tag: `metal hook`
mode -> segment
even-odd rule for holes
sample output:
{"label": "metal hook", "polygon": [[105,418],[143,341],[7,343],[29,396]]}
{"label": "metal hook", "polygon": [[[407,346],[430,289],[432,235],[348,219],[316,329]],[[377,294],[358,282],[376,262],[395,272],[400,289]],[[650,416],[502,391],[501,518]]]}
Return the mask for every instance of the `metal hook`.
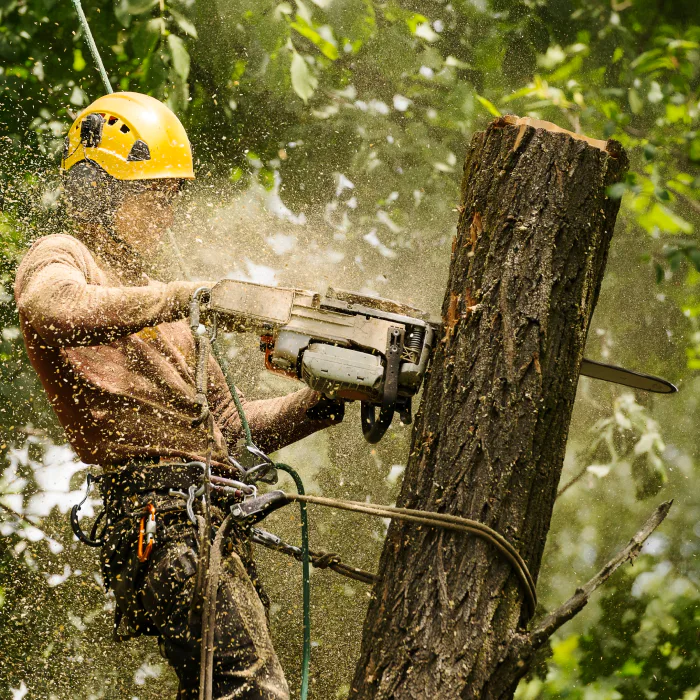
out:
{"label": "metal hook", "polygon": [[72,507],[70,515],[70,520],[72,531],[80,541],[89,546],[94,547],[100,547],[104,544],[104,540],[100,537],[96,539],[92,539],[83,532],[79,524],[78,513],[90,495],[92,484],[97,483],[101,477],[96,477],[88,472],[86,480],[86,488],[84,497],[80,502]]}

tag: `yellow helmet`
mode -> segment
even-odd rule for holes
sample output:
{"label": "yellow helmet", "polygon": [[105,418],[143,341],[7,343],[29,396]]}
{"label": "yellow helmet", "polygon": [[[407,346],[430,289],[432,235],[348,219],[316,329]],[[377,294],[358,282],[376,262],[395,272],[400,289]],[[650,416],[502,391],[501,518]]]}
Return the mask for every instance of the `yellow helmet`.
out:
{"label": "yellow helmet", "polygon": [[88,160],[98,164],[109,175],[119,180],[141,180],[167,178],[194,179],[193,162],[190,144],[183,126],[175,114],[164,104],[152,97],[135,92],[117,92],[99,98],[81,112],[71,127],[66,138],[61,166],[64,172],[69,170],[77,163]]}

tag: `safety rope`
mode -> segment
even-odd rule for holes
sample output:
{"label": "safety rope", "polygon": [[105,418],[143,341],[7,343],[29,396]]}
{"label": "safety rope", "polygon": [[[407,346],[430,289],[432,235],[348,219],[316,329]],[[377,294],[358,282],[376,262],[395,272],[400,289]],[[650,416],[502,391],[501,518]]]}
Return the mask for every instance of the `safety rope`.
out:
{"label": "safety rope", "polygon": [[113,90],[108,77],[95,42],[86,17],[82,8],[80,0],[71,0],[74,6],[87,41],[91,53],[96,64],[107,93],[112,94]]}
{"label": "safety rope", "polygon": [[[325,569],[330,569],[338,574],[365,584],[373,584],[380,580],[377,575],[344,563],[339,555],[334,552],[327,552],[323,550],[309,550],[311,564],[314,568]],[[301,548],[289,544],[268,532],[255,527],[251,528],[252,538],[255,543],[277,552],[301,561]]]}
{"label": "safety rope", "polygon": [[534,614],[537,603],[535,583],[523,558],[510,542],[496,531],[480,522],[462,517],[427,511],[321,497],[291,494],[285,494],[289,501],[308,503],[365,514],[376,517],[395,519],[445,529],[472,534],[489,542],[496,547],[505,558],[509,561],[519,578],[526,596],[531,615]]}

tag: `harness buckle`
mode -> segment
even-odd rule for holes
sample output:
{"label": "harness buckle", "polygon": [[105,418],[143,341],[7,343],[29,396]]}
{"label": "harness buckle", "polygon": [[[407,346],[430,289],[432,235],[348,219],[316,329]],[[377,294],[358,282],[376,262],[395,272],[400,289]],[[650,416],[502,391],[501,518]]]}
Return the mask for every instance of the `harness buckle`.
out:
{"label": "harness buckle", "polygon": [[264,518],[270,513],[286,505],[291,502],[284,491],[279,490],[275,490],[259,496],[248,498],[241,503],[236,504],[231,507],[231,513],[234,519],[242,523],[249,525],[256,523]]}

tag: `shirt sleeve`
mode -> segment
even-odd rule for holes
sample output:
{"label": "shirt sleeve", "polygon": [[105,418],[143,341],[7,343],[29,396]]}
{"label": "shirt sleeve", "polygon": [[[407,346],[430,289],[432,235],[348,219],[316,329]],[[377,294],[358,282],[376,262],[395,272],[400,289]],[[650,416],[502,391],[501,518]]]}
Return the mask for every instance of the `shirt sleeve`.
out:
{"label": "shirt sleeve", "polygon": [[[304,388],[291,394],[279,397],[250,401],[246,400],[240,391],[238,393],[251,430],[253,441],[264,453],[271,453],[303,438],[338,422],[332,419],[312,420],[307,417],[306,411],[316,405],[322,395],[308,388]],[[210,378],[208,398],[213,415],[225,438],[231,452],[235,454],[238,441],[244,434],[242,424],[227,382],[218,364],[214,361],[210,366],[209,374]]]}
{"label": "shirt sleeve", "polygon": [[18,271],[15,292],[18,309],[48,346],[72,346],[105,344],[150,326],[179,319],[187,314],[190,295],[200,285],[188,282],[163,283],[152,281],[146,286],[116,287],[91,284],[88,280],[88,263],[76,242],[72,242],[68,235],[43,238],[30,250]]}

